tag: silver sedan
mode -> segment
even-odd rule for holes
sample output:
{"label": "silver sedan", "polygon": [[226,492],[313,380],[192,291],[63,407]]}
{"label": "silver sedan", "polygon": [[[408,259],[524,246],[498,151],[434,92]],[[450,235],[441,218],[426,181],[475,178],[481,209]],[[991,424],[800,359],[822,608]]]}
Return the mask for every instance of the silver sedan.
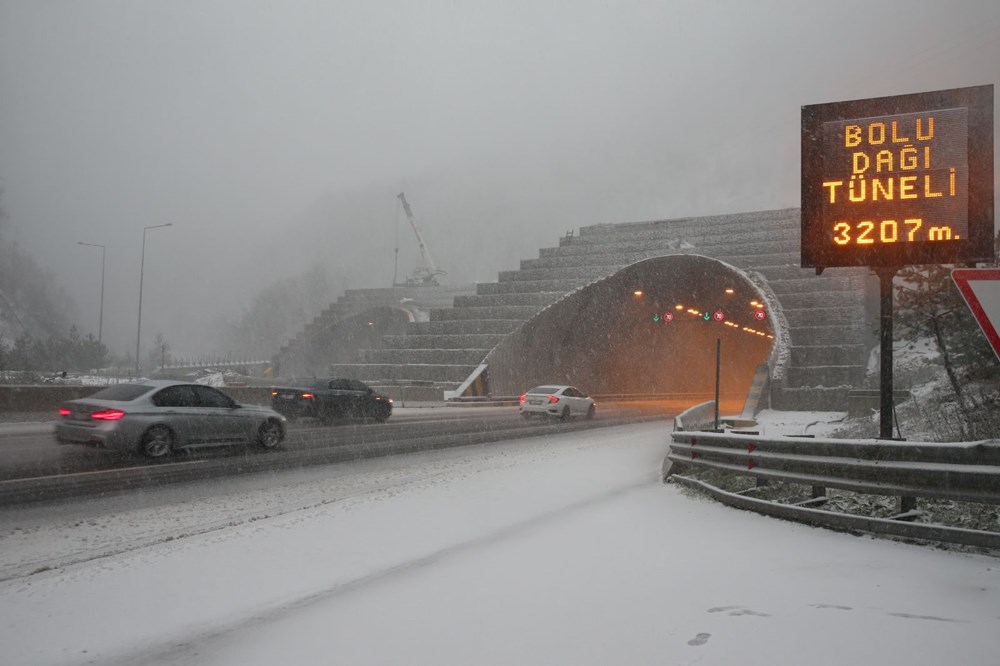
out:
{"label": "silver sedan", "polygon": [[167,380],[150,380],[140,382],[110,386],[86,398],[67,401],[59,409],[60,417],[56,425],[56,439],[61,444],[83,444],[124,451],[137,451],[151,458],[161,458],[180,448],[253,443],[265,449],[272,449],[278,446],[285,436],[286,418],[266,406],[241,404],[214,388],[198,384]]}

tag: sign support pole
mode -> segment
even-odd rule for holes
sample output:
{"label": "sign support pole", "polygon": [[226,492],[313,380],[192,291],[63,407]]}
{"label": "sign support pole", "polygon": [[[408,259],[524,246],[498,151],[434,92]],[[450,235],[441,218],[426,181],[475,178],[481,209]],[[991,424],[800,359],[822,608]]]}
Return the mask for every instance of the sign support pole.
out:
{"label": "sign support pole", "polygon": [[720,393],[720,380],[721,358],[721,338],[717,338],[716,343],[716,361],[715,384],[715,403],[714,426],[714,430],[719,433],[720,430],[720,409],[719,405]]}
{"label": "sign support pole", "polygon": [[879,438],[884,439],[891,439],[893,428],[893,401],[894,397],[893,370],[893,280],[900,267],[884,267],[880,266],[873,269],[879,278],[880,286],[880,431]]}

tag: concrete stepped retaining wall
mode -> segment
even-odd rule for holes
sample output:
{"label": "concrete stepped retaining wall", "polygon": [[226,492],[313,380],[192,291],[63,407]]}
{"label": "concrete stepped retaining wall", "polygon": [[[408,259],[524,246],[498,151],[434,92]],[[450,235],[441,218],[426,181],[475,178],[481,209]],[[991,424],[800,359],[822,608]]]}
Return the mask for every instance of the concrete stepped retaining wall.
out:
{"label": "concrete stepped retaining wall", "polygon": [[[486,354],[522,323],[570,293],[643,260],[675,254],[696,254],[717,260],[747,272],[755,283],[763,282],[771,313],[787,325],[786,350],[778,355],[784,364],[770,388],[771,406],[784,409],[846,409],[847,391],[864,383],[867,355],[874,342],[873,312],[877,314],[877,283],[866,269],[832,269],[817,277],[812,270],[799,268],[800,212],[796,209],[780,210],[697,218],[588,226],[559,239],[558,247],[540,249],[537,258],[521,260],[519,271],[501,271],[496,282],[478,284],[466,293],[451,293],[450,301],[430,307],[425,321],[410,321],[404,335],[382,336],[379,349],[365,350],[362,363],[331,365],[331,374],[346,374],[373,382],[430,382],[439,387],[452,388],[467,378]],[[323,317],[342,318],[388,296],[381,290],[352,290]]]}

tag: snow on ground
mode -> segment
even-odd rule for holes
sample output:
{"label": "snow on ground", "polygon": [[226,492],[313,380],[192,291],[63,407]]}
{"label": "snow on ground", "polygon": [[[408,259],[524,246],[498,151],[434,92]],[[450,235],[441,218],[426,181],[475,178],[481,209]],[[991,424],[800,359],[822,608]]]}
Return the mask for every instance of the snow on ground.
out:
{"label": "snow on ground", "polygon": [[1000,560],[824,531],[737,511],[660,483],[659,469],[668,441],[666,424],[656,423],[567,434],[179,487],[58,506],[0,510],[0,637],[0,663],[9,664],[628,664],[996,664],[1000,638]]}
{"label": "snow on ground", "polygon": [[846,412],[811,412],[779,411],[767,409],[760,412],[755,418],[757,425],[752,429],[759,432],[763,436],[769,437],[791,435],[813,435],[819,437],[829,437],[839,428],[847,417]]}

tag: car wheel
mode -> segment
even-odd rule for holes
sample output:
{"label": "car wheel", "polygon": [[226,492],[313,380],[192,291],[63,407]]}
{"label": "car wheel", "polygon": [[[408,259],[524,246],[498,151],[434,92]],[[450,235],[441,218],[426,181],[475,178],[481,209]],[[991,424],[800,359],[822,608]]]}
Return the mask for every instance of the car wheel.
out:
{"label": "car wheel", "polygon": [[171,430],[165,426],[161,425],[156,425],[147,430],[140,443],[140,450],[142,454],[150,458],[161,458],[170,454],[173,447],[174,436]]}
{"label": "car wheel", "polygon": [[257,442],[260,447],[266,449],[272,449],[278,446],[281,442],[283,438],[283,431],[280,424],[273,419],[269,419],[260,426],[257,437]]}
{"label": "car wheel", "polygon": [[382,423],[386,422],[391,414],[391,412],[383,410],[376,413],[375,418],[377,422]]}
{"label": "car wheel", "polygon": [[560,420],[565,421],[569,418],[570,414],[570,409],[568,405],[563,408],[563,409],[559,416]]}
{"label": "car wheel", "polygon": [[588,409],[588,410],[586,418],[589,419],[593,419],[596,413],[596,409],[594,405],[590,405]]}

